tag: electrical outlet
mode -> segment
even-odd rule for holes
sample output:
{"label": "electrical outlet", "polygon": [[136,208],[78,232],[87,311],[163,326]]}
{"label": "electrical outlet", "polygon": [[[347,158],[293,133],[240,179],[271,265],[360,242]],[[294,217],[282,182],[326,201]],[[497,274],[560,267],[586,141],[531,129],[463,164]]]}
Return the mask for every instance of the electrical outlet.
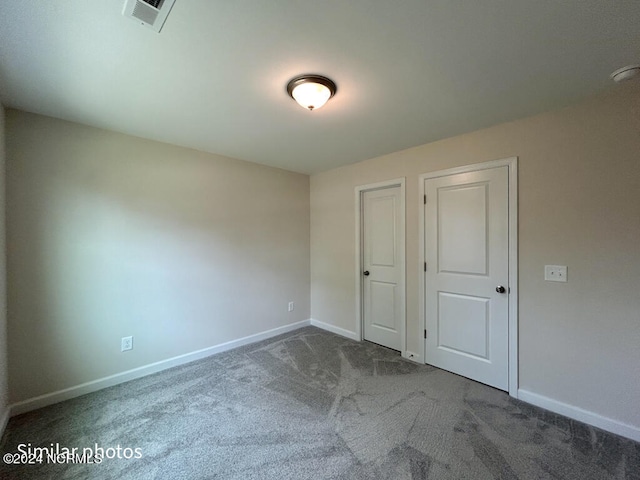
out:
{"label": "electrical outlet", "polygon": [[133,346],[133,339],[132,335],[127,337],[122,337],[121,342],[121,350],[122,352],[130,350],[132,350]]}
{"label": "electrical outlet", "polygon": [[288,305],[288,312],[290,312],[294,311],[295,304],[293,303],[295,302],[289,302]]}
{"label": "electrical outlet", "polygon": [[559,265],[545,265],[545,273],[544,278],[546,281],[563,282],[567,282],[567,266]]}

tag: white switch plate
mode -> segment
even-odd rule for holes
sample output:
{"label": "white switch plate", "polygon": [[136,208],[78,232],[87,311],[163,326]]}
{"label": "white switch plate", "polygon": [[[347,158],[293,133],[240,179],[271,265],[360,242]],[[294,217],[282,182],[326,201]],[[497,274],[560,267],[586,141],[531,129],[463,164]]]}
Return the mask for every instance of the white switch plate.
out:
{"label": "white switch plate", "polygon": [[288,305],[288,311],[290,312],[294,311],[295,304],[293,303],[295,302],[289,302]]}
{"label": "white switch plate", "polygon": [[567,282],[567,266],[559,265],[545,265],[545,273],[544,277],[545,281],[563,282]]}

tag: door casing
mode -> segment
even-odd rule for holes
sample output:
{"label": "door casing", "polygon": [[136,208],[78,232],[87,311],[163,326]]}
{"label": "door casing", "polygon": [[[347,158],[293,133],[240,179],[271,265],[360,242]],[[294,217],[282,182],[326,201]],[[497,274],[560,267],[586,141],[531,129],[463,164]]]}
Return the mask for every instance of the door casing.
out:
{"label": "door casing", "polygon": [[355,251],[356,255],[355,270],[355,285],[356,297],[355,302],[356,324],[356,337],[362,342],[364,334],[363,284],[363,279],[362,275],[363,267],[363,248],[362,244],[363,234],[363,209],[362,194],[366,191],[375,190],[392,187],[400,187],[400,217],[402,224],[400,228],[403,232],[405,244],[404,255],[401,261],[401,276],[404,281],[404,287],[401,300],[402,310],[400,326],[401,350],[402,356],[405,356],[406,350],[406,206],[405,177],[355,187]]}
{"label": "door casing", "polygon": [[[508,167],[508,192],[509,264],[508,280],[510,289],[508,315],[508,340],[509,382],[508,391],[510,396],[517,398],[518,384],[518,241],[517,237],[518,215],[517,170],[518,160],[516,156],[509,158],[470,165],[423,174],[419,176],[420,205],[419,212],[419,264],[422,266],[426,260],[425,255],[425,206],[423,201],[425,193],[425,180],[433,178],[506,166]],[[424,268],[419,268],[419,313],[420,333],[424,332],[426,307],[425,302],[425,281]],[[420,343],[421,347],[418,359],[416,354],[412,354],[411,358],[421,363],[425,363],[425,342],[423,338]]]}

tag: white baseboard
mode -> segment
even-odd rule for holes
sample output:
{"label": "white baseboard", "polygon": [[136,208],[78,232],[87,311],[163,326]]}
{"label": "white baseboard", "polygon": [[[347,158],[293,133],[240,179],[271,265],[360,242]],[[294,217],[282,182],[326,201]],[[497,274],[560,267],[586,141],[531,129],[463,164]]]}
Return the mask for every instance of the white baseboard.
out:
{"label": "white baseboard", "polygon": [[[311,318],[310,324],[317,327],[336,334],[356,341],[361,341],[357,333],[317,320]],[[406,352],[401,352],[402,357],[403,357],[419,364],[424,364],[423,360],[421,355],[408,351],[404,351]]]}
{"label": "white baseboard", "polygon": [[1,412],[0,413],[0,438],[2,438],[10,417],[10,406],[5,406],[7,407],[3,407]]}
{"label": "white baseboard", "polygon": [[106,388],[181,365],[205,358],[212,355],[287,333],[310,325],[310,320],[301,321],[235,340],[150,364],[120,373],[71,387],[18,402],[11,405],[5,414],[7,417],[17,415]]}
{"label": "white baseboard", "polygon": [[585,423],[624,437],[640,442],[640,427],[627,424],[621,422],[553,399],[526,390],[518,389],[518,399],[545,409]]}
{"label": "white baseboard", "polygon": [[360,341],[361,340],[356,333],[333,325],[313,319],[310,319],[310,323],[311,325],[322,329],[336,334],[356,341]]}

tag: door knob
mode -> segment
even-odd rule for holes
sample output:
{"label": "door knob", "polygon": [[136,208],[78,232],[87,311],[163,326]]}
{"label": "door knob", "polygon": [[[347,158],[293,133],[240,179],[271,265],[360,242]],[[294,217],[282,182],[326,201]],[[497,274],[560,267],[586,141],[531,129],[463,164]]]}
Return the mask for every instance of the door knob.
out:
{"label": "door knob", "polygon": [[371,273],[367,270],[363,272],[364,277],[365,276],[369,276],[370,274]]}
{"label": "door knob", "polygon": [[502,294],[506,292],[506,291],[505,287],[500,285],[496,287],[496,292]]}

